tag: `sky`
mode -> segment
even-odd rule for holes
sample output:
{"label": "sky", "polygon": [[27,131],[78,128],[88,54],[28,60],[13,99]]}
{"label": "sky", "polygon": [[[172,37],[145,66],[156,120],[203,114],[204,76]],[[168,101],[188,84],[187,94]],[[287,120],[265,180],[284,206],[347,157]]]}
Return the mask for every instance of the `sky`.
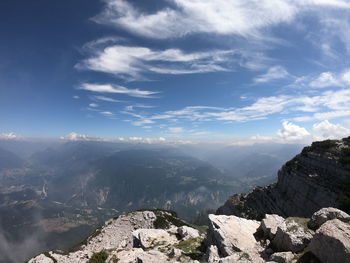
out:
{"label": "sky", "polygon": [[13,139],[27,137],[63,138],[69,140],[101,138],[142,140],[215,141],[232,141],[305,143],[314,140],[350,136],[350,0],[224,0],[64,0],[58,1],[36,0],[1,0],[0,16],[0,139]]}

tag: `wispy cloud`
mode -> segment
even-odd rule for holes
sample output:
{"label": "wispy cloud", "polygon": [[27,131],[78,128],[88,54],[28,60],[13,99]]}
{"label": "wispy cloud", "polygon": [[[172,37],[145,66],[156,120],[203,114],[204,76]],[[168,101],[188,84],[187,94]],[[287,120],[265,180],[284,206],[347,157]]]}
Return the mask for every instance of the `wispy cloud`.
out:
{"label": "wispy cloud", "polygon": [[[80,89],[94,92],[103,93],[108,93],[121,94],[128,95],[133,97],[146,98],[155,98],[154,94],[155,95],[160,93],[159,92],[136,89],[129,89],[125,87],[117,85],[109,84],[96,84],[84,83],[78,88]],[[100,99],[102,98],[106,101],[106,97],[100,97]]]}
{"label": "wispy cloud", "polygon": [[275,80],[284,79],[290,77],[292,77],[291,76],[285,68],[281,66],[275,66],[268,69],[267,73],[260,75],[255,78],[254,77],[254,82],[259,83],[265,83],[270,82]]}
{"label": "wispy cloud", "polygon": [[261,30],[267,27],[284,23],[292,22],[297,15],[304,11],[309,12],[318,7],[345,9],[349,9],[350,5],[348,1],[336,0],[298,0],[294,1],[274,0],[249,1],[243,0],[196,0],[192,1],[182,0],[169,0],[171,5],[165,8],[152,13],[147,13],[134,7],[132,4],[124,0],[106,0],[106,5],[104,11],[92,19],[97,23],[106,24],[126,29],[132,33],[152,38],[168,38],[181,37],[188,34],[195,33],[211,33],[225,35],[233,35],[248,36],[261,35]]}
{"label": "wispy cloud", "polygon": [[0,140],[15,140],[21,138],[16,135],[17,134],[11,133],[0,133]]}
{"label": "wispy cloud", "polygon": [[125,101],[115,99],[113,98],[102,96],[92,96],[92,99],[103,101],[117,103],[123,102]]}
{"label": "wispy cloud", "polygon": [[144,47],[113,45],[105,48],[94,50],[92,57],[85,60],[78,64],[77,68],[90,70],[114,74],[129,80],[142,80],[146,78],[142,75],[146,73],[171,74],[175,75],[184,74],[188,74],[203,73],[221,71],[228,71],[227,62],[235,56],[247,56],[240,51],[236,50],[214,50],[199,52],[193,52],[187,53],[179,49],[152,50],[151,48]]}
{"label": "wispy cloud", "polygon": [[114,114],[112,112],[108,111],[101,111],[100,114],[101,114],[108,117],[114,116]]}
{"label": "wispy cloud", "polygon": [[144,124],[153,124],[160,121],[175,122],[187,121],[192,122],[194,121],[199,122],[219,121],[224,122],[243,122],[266,119],[276,114],[280,115],[298,122],[305,121],[322,120],[334,118],[342,116],[350,116],[350,112],[349,108],[350,102],[350,90],[346,89],[341,89],[336,91],[326,91],[318,95],[313,96],[299,95],[283,95],[258,98],[254,103],[243,107],[230,107],[226,108],[220,107],[198,106],[188,106],[181,109],[150,114],[131,112],[126,111],[121,113],[134,117],[136,120],[131,122],[135,125],[140,126]]}
{"label": "wispy cloud", "polygon": [[95,108],[99,106],[99,105],[95,103],[91,103],[90,102],[89,107]]}

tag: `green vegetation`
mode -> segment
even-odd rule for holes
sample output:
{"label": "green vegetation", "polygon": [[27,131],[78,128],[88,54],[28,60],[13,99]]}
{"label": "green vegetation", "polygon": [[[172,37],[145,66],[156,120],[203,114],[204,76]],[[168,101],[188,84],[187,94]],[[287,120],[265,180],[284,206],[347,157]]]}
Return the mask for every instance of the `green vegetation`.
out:
{"label": "green vegetation", "polygon": [[288,171],[295,170],[298,168],[298,163],[296,159],[297,158],[293,158],[293,159],[285,163],[285,167],[286,167]]}
{"label": "green vegetation", "polygon": [[304,147],[304,148],[301,153],[302,155],[306,155],[309,152],[326,153],[324,152],[330,151],[335,147],[337,146],[337,141],[335,140],[326,140],[324,141],[317,141],[312,143],[311,146]]}
{"label": "green vegetation", "polygon": [[239,258],[239,260],[244,259],[251,261],[251,259],[248,253],[243,253]]}
{"label": "green vegetation", "polygon": [[191,259],[196,260],[201,260],[203,255],[205,251],[205,246],[202,238],[190,238],[190,239],[179,242],[175,247],[183,251],[185,255],[189,256]]}
{"label": "green vegetation", "polygon": [[167,211],[161,210],[153,210],[155,213],[157,217],[154,223],[155,228],[160,229],[166,229],[170,227],[170,225],[174,225],[178,227],[183,226],[190,226],[189,224],[176,217],[176,213],[174,212]]}
{"label": "green vegetation", "polygon": [[104,250],[101,251],[97,253],[94,253],[92,257],[89,259],[88,263],[103,263],[107,260],[108,256],[108,253]]}

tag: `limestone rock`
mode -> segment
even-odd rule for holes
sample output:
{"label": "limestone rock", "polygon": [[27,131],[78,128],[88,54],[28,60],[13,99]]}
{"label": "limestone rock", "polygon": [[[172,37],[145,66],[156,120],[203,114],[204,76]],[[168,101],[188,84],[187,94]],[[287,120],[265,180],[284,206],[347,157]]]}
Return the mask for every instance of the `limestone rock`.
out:
{"label": "limestone rock", "polygon": [[272,240],[275,236],[277,232],[277,229],[278,227],[283,225],[285,221],[285,219],[277,215],[270,215],[268,213],[262,221],[259,229],[263,231],[265,236]]}
{"label": "limestone rock", "polygon": [[285,217],[295,216],[298,217],[311,217],[313,213],[324,207],[339,207],[342,205],[338,194],[342,192],[343,184],[350,179],[349,166],[340,161],[344,156],[343,152],[350,149],[350,142],[349,137],[341,140],[315,142],[310,146],[304,148],[302,152],[282,166],[278,173],[278,182],[265,187],[257,187],[251,192],[247,194],[238,194],[231,196],[224,205],[217,210],[217,214],[226,215],[234,215],[251,219],[262,220],[266,214],[275,214]]}
{"label": "limestone rock", "polygon": [[344,222],[346,222],[350,223],[350,215],[338,209],[330,207],[326,208],[323,208],[313,214],[310,221],[308,225],[312,229],[317,229],[324,223],[329,220],[336,219],[338,219]]}
{"label": "limestone rock", "polygon": [[144,251],[140,248],[134,248],[127,250],[123,250],[117,253],[112,256],[110,261],[108,262],[113,262],[113,260],[115,260],[119,263],[162,263],[169,262],[168,257],[162,253],[158,251],[152,250],[148,251]]}
{"label": "limestone rock", "polygon": [[54,261],[50,258],[44,255],[45,254],[41,254],[32,259],[27,262],[29,263],[54,263]]}
{"label": "limestone rock", "polygon": [[295,257],[293,253],[291,252],[278,252],[280,253],[275,253],[271,255],[270,260],[274,262],[281,263],[287,263],[291,262],[294,257]]}
{"label": "limestone rock", "polygon": [[259,226],[259,222],[253,220],[249,220],[241,218],[234,216],[221,216],[211,214],[209,217],[209,231],[208,233],[217,246],[220,252],[225,256],[229,256],[236,252],[245,251],[249,251],[255,248],[257,243],[255,239],[254,234]]}
{"label": "limestone rock", "polygon": [[218,249],[215,245],[211,245],[207,250],[206,254],[206,258],[208,263],[215,263],[219,262],[220,258],[218,251]]}
{"label": "limestone rock", "polygon": [[162,246],[174,244],[177,240],[175,236],[171,235],[166,231],[162,229],[138,229],[133,232],[134,242],[144,249],[155,248],[153,247],[158,246],[162,245]]}
{"label": "limestone rock", "polygon": [[305,228],[307,223],[302,224],[296,221],[301,220],[306,220],[299,218],[296,219],[286,220],[284,224],[283,224],[277,228],[277,232],[274,239],[272,240],[272,244],[276,249],[278,251],[284,251],[299,252],[303,250],[309,243],[313,236],[313,232],[310,230]]}
{"label": "limestone rock", "polygon": [[186,240],[192,238],[198,238],[200,236],[199,231],[193,228],[186,226],[182,226],[178,228],[178,233],[181,237],[182,239]]}
{"label": "limestone rock", "polygon": [[333,219],[328,221],[321,226],[317,231],[310,243],[309,248],[313,254],[317,256],[324,263],[350,263],[350,224],[341,221],[337,219]]}

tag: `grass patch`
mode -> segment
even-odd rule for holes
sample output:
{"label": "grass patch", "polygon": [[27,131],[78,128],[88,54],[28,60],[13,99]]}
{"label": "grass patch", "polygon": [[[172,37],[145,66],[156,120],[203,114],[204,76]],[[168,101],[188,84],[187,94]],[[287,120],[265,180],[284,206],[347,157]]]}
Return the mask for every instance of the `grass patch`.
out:
{"label": "grass patch", "polygon": [[105,261],[106,261],[108,257],[108,253],[104,250],[101,251],[97,253],[94,253],[92,257],[89,259],[88,263],[105,263]]}
{"label": "grass patch", "polygon": [[311,146],[304,147],[304,148],[301,153],[303,155],[305,155],[310,152],[324,153],[331,150],[338,145],[336,140],[325,140],[323,141],[317,141],[312,143]]}
{"label": "grass patch", "polygon": [[167,229],[172,225],[177,226],[175,227],[188,226],[190,227],[190,225],[184,221],[176,217],[176,213],[175,212],[171,213],[167,211],[159,210],[155,210],[157,211],[154,211],[157,217],[155,221],[154,220],[154,225],[156,229]]}
{"label": "grass patch", "polygon": [[248,253],[242,253],[244,254],[240,255],[239,260],[243,259],[247,260],[252,261]]}
{"label": "grass patch", "polygon": [[196,260],[201,260],[203,257],[204,252],[205,254],[205,246],[202,238],[190,238],[190,239],[179,242],[175,247],[183,251],[185,255],[190,257],[191,259]]}

